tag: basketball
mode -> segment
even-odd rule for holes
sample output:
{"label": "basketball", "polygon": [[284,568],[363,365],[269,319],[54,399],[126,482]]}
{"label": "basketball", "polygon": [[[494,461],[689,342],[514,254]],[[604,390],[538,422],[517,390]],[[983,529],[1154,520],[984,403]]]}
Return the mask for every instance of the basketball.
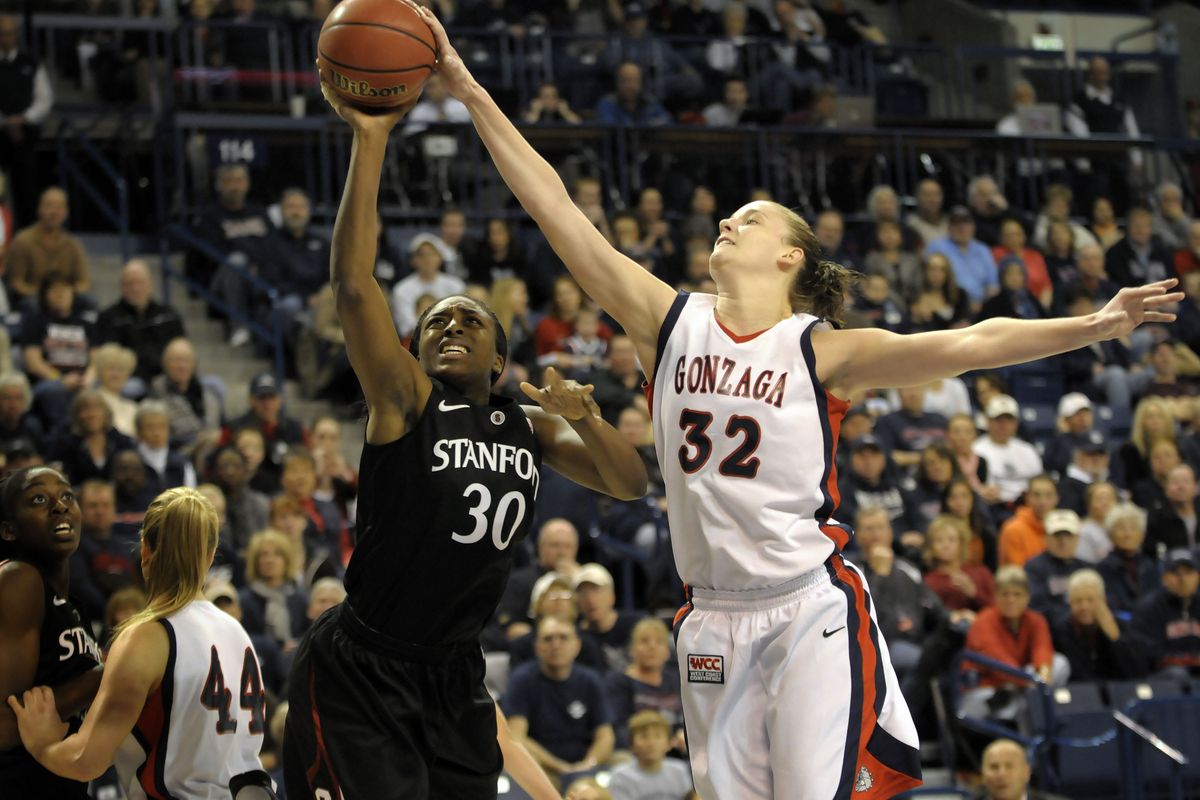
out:
{"label": "basketball", "polygon": [[357,105],[373,107],[389,107],[399,105],[418,96],[436,61],[436,44],[432,31],[413,9],[399,0],[343,0],[328,16],[321,29],[318,41],[318,69],[338,94]]}

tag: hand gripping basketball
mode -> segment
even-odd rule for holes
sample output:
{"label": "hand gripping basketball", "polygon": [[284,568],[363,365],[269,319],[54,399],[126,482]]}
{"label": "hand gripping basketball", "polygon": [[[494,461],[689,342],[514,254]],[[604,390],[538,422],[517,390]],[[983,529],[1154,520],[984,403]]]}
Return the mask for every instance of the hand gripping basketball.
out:
{"label": "hand gripping basketball", "polygon": [[588,416],[600,418],[600,409],[592,397],[593,385],[583,385],[573,380],[564,380],[553,367],[548,367],[545,374],[548,385],[540,389],[527,382],[521,382],[520,387],[524,394],[536,402],[548,413],[558,415],[568,420],[578,420]]}
{"label": "hand gripping basketball", "polygon": [[434,69],[444,80],[450,93],[457,99],[463,100],[475,82],[464,62],[450,42],[444,27],[431,10],[410,0],[403,1],[414,10],[429,27],[434,36],[437,53],[437,59]]}

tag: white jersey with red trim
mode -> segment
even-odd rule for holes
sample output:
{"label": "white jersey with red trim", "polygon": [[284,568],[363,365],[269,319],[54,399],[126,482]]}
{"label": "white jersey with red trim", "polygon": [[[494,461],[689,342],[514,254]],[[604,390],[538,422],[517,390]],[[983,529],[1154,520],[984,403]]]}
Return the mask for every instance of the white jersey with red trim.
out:
{"label": "white jersey with red trim", "polygon": [[736,336],[722,326],[716,316],[714,295],[680,293],[660,329],[651,401],[658,458],[665,480],[674,557],[682,580],[692,587],[722,590],[758,589],[778,585],[820,565],[849,542],[850,529],[832,518],[838,501],[834,453],[840,422],[849,405],[827,393],[817,381],[811,336],[817,317],[798,313],[755,335]]}
{"label": "white jersey with red trim", "polygon": [[262,769],[259,757],[266,725],[265,700],[258,660],[249,638],[239,622],[206,601],[195,601],[160,622],[171,640],[168,661],[160,687],[149,697],[131,735],[123,742],[114,761],[122,786],[130,800],[205,800],[230,797],[229,780],[236,775]]}

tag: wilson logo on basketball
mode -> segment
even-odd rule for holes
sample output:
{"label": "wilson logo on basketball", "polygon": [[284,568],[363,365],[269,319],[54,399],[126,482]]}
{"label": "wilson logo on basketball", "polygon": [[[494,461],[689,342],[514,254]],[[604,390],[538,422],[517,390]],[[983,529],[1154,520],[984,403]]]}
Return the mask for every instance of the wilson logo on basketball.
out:
{"label": "wilson logo on basketball", "polygon": [[717,655],[695,654],[688,654],[688,681],[696,683],[724,683],[723,656]]}
{"label": "wilson logo on basketball", "polygon": [[388,87],[376,87],[364,80],[352,80],[333,69],[328,70],[335,86],[340,89],[358,97],[391,97],[407,94],[407,84],[400,84]]}

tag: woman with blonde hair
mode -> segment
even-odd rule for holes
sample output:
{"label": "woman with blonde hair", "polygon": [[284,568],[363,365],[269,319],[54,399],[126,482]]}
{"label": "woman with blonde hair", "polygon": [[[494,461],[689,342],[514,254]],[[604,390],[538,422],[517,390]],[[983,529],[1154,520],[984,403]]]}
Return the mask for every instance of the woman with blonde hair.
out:
{"label": "woman with blonde hair", "polygon": [[78,485],[89,479],[96,478],[107,479],[110,474],[110,461],[119,451],[136,449],[133,439],[116,430],[113,424],[113,415],[110,407],[98,391],[86,389],[77,393],[71,402],[69,415],[70,429],[48,445],[46,456],[49,461],[58,461],[73,484]]}
{"label": "woman with blonde hair", "polygon": [[285,653],[293,649],[307,627],[307,594],[293,578],[299,571],[297,549],[293,541],[280,531],[267,529],[252,535],[245,553],[245,571],[246,585],[239,593],[239,601],[243,611],[243,624],[248,632],[267,634],[278,643]]}
{"label": "woman with blonde hair", "polygon": [[231,784],[271,785],[259,759],[265,727],[265,702],[259,666],[248,636],[238,622],[204,599],[202,589],[218,543],[218,518],[211,504],[194,489],[174,488],[158,496],[146,511],[139,552],[148,596],[147,606],[119,625],[97,695],[79,731],[67,737],[67,724],[60,720],[52,688],[39,686],[7,700],[16,715],[24,747],[49,771],[83,782],[97,778],[114,763],[126,795],[198,800],[229,793]]}
{"label": "woman with blonde hair", "polygon": [[488,304],[495,314],[508,339],[509,362],[522,367],[527,370],[536,362],[536,354],[534,349],[535,327],[529,306],[530,302],[527,285],[523,279],[515,277],[499,278],[492,284]]}
{"label": "woman with blonde hair", "polygon": [[110,342],[99,347],[92,353],[92,365],[97,377],[96,389],[112,411],[113,427],[124,435],[132,437],[136,436],[135,419],[138,404],[123,396],[122,391],[136,367],[137,359],[133,351],[114,342]]}
{"label": "woman with blonde hair", "polygon": [[1177,438],[1175,417],[1165,399],[1157,396],[1147,396],[1137,404],[1128,441],[1121,446],[1117,453],[1117,465],[1120,476],[1119,485],[1131,491],[1138,483],[1151,475],[1150,455],[1153,444],[1160,439],[1168,439],[1176,444],[1182,458],[1195,466],[1200,461],[1193,445]]}
{"label": "woman with blonde hair", "polygon": [[994,580],[991,572],[984,565],[967,563],[973,534],[962,518],[941,514],[931,522],[927,530],[924,552],[925,563],[931,568],[924,579],[927,586],[940,598],[947,609],[953,611],[966,609],[975,612],[991,604],[994,598]]}

